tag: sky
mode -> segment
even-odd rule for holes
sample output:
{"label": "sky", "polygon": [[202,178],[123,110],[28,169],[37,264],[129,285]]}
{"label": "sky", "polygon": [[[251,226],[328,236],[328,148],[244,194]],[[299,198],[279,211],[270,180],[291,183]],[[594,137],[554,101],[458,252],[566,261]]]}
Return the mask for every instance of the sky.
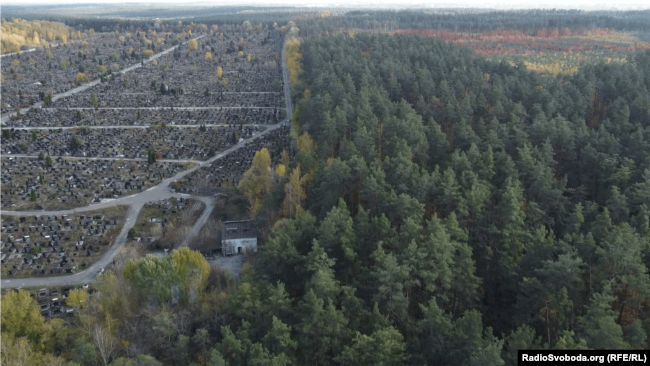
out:
{"label": "sky", "polygon": [[550,9],[615,10],[631,10],[650,9],[650,3],[646,0],[599,1],[579,0],[564,1],[560,0],[544,0],[532,1],[510,0],[465,0],[451,1],[447,0],[439,1],[408,0],[404,1],[386,0],[363,1],[359,0],[318,0],[314,1],[304,0],[248,0],[226,1],[222,0],[210,1],[192,1],[164,0],[137,2],[126,2],[122,0],[103,0],[99,1],[79,0],[6,0],[2,2],[7,5],[74,4],[86,4],[90,3],[103,4],[129,4],[141,6],[145,4],[174,6],[175,5],[206,5],[210,6],[229,5],[245,5],[280,6],[333,7],[396,8],[476,8],[521,9],[533,8]]}

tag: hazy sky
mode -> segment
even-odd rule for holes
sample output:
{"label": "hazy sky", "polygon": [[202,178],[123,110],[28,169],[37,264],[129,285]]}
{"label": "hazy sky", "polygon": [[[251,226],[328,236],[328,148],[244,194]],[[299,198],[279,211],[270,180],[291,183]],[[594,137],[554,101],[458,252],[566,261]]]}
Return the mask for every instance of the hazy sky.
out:
{"label": "hazy sky", "polygon": [[566,1],[556,0],[523,1],[517,0],[492,0],[482,1],[478,0],[436,1],[408,0],[404,1],[378,0],[373,1],[351,0],[318,0],[314,1],[304,0],[247,0],[227,1],[221,0],[205,2],[198,1],[163,0],[139,2],[126,2],[122,0],[53,0],[4,0],[3,4],[19,5],[42,4],[87,4],[91,3],[104,4],[120,4],[141,6],[145,4],[156,5],[208,5],[212,6],[219,5],[261,5],[265,6],[276,5],[331,7],[350,7],[407,8],[411,7],[426,8],[465,8],[469,7],[480,8],[517,9],[534,8],[583,9],[587,10],[604,9],[635,9],[650,9],[649,0],[599,1],[577,0]]}

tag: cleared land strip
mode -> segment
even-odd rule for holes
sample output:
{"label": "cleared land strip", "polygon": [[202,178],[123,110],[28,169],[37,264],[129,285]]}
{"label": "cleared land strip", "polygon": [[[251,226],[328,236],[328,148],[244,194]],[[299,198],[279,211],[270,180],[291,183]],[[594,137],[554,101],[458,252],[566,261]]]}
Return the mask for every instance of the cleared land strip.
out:
{"label": "cleared land strip", "polygon": [[[52,101],[55,101],[61,98],[67,97],[78,93],[86,90],[100,83],[100,79],[97,79],[82,85],[78,87],[62,93],[57,94],[52,97]],[[162,56],[171,52],[179,46],[177,45],[161,52],[155,55],[144,61],[146,63],[152,62]],[[127,68],[123,69],[115,74],[123,74],[129,72],[143,66],[142,63],[137,63]],[[32,107],[25,108],[20,111],[21,114],[27,114],[30,108],[38,108],[42,107],[43,103],[39,102],[33,105]],[[11,117],[17,114],[15,112],[2,117],[0,120],[1,123],[6,123]],[[205,37],[202,34],[201,36],[192,39],[199,39]],[[188,44],[189,41],[183,42]]]}

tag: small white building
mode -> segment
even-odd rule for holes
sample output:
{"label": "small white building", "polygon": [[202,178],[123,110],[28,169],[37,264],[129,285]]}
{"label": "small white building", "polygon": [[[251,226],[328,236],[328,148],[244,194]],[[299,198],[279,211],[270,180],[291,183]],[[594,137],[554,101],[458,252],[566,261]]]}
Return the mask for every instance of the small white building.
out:
{"label": "small white building", "polygon": [[231,221],[223,222],[222,229],[222,255],[224,256],[242,253],[253,252],[257,252],[257,232],[255,227],[249,219],[244,221]]}

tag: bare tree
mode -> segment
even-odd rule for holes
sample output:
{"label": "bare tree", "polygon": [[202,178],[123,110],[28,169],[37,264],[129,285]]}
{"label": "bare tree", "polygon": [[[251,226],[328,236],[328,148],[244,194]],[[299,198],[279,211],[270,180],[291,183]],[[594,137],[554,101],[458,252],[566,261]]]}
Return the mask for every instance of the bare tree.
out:
{"label": "bare tree", "polygon": [[2,351],[0,360],[2,365],[11,366],[28,366],[32,364],[32,354],[30,345],[26,338],[19,338],[12,340],[8,339],[8,337],[3,336],[1,339],[1,347]]}
{"label": "bare tree", "polygon": [[97,323],[93,325],[89,332],[94,344],[98,350],[101,357],[104,365],[107,366],[112,356],[116,350],[117,346],[117,341],[114,336],[110,334],[110,332],[101,324]]}

